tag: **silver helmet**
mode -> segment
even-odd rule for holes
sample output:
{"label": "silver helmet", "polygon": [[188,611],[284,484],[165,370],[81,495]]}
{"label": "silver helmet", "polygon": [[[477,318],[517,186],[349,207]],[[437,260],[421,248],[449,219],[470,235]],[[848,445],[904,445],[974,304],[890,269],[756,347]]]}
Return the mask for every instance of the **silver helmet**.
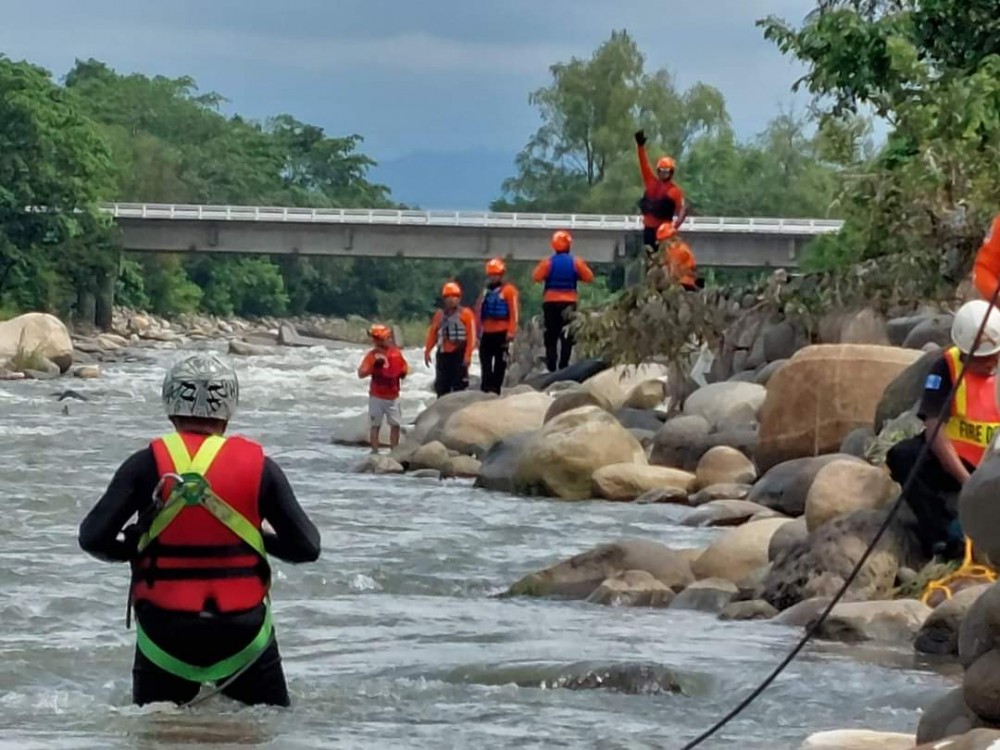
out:
{"label": "silver helmet", "polygon": [[195,353],[173,365],[165,376],[162,389],[162,400],[168,417],[191,417],[217,419],[229,421],[236,412],[239,399],[239,386],[235,370],[212,353]]}

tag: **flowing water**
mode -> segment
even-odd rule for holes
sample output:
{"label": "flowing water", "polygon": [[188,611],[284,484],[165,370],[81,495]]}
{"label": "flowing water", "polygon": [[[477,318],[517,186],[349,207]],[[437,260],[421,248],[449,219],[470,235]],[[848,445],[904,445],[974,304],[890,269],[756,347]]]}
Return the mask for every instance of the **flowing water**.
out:
{"label": "flowing water", "polygon": [[[362,476],[349,472],[365,451],[329,445],[333,421],[365,409],[365,392],[353,373],[361,352],[310,349],[239,361],[243,403],[236,430],[261,441],[282,466],[323,536],[323,554],[317,564],[296,566],[276,562],[275,617],[294,706],[289,710],[247,710],[218,696],[192,709],[129,706],[133,635],[123,626],[127,568],[94,561],[78,549],[77,524],[102,492],[119,462],[167,428],[157,400],[163,368],[177,352],[154,351],[154,362],[107,366],[102,380],[0,383],[0,495],[5,518],[0,530],[0,750],[107,748],[512,748],[516,747],[677,748],[718,717],[759,681],[801,633],[767,623],[723,623],[708,615],[680,611],[614,610],[579,602],[499,600],[491,596],[524,574],[600,542],[628,536],[649,537],[677,547],[703,546],[717,532],[677,526],[680,508],[522,499],[473,489],[469,482]],[[903,649],[894,650],[813,645],[747,713],[704,747],[793,748],[811,731],[854,726],[912,732],[919,710],[950,684]],[[654,690],[655,681],[638,693],[565,689],[564,682],[607,668],[642,664],[670,669],[683,687],[683,695]],[[430,375],[410,352],[417,372],[406,384],[405,410],[411,418],[429,397]],[[74,387],[91,400],[58,402],[53,394]]]}

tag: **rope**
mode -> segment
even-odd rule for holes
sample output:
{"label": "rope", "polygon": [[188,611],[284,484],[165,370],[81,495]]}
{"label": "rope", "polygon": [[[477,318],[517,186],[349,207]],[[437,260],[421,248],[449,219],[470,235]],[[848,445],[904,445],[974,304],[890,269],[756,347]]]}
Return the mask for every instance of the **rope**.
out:
{"label": "rope", "polygon": [[240,677],[259,661],[263,654],[268,651],[274,640],[273,629],[272,633],[263,649],[249,662],[208,692],[197,696],[186,703],[180,704],[179,708],[189,708],[200,704],[223,692],[235,682]]}
{"label": "rope", "polygon": [[[898,498],[891,507],[885,519],[876,532],[874,537],[840,589],[821,614],[810,626],[804,635],[789,653],[752,692],[707,730],[685,745],[681,750],[692,750],[713,736],[752,704],[778,677],[812,639],[854,582],[892,522],[916,479],[919,467],[924,463],[946,420],[939,419],[930,435],[925,441]],[[969,352],[963,354],[961,371],[948,393],[941,414],[950,412],[955,395],[967,372],[969,360],[981,341],[988,320],[1000,297],[1000,283],[993,294]]]}

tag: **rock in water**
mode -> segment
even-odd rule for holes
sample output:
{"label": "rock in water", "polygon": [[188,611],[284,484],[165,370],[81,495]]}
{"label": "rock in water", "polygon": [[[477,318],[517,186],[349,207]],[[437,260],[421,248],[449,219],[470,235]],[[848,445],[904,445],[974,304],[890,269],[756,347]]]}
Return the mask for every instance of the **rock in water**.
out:
{"label": "rock in water", "polygon": [[801,746],[801,750],[913,750],[914,738],[912,734],[889,733],[855,729],[826,731],[814,734],[807,738]]}
{"label": "rock in water", "polygon": [[[948,738],[953,738],[986,725],[965,703],[962,686],[950,691],[929,706],[923,713],[920,719],[917,732],[917,740],[921,748],[932,747],[923,743],[935,743]],[[951,750],[959,750],[953,746],[945,746]]]}
{"label": "rock in water", "polygon": [[650,491],[664,489],[677,489],[686,493],[694,486],[695,478],[693,474],[669,468],[628,463],[605,466],[594,471],[592,478],[594,491],[597,496],[608,500],[630,502]]}
{"label": "rock in water", "polygon": [[838,603],[816,632],[818,637],[845,642],[878,641],[910,643],[925,621],[931,613],[931,609],[921,602],[911,599]]}
{"label": "rock in water", "polygon": [[476,479],[475,486],[481,488],[514,494],[515,490],[514,477],[524,449],[536,432],[532,431],[513,435],[497,442],[486,453],[482,458],[479,472]]}
{"label": "rock in water", "polygon": [[762,600],[749,600],[729,603],[722,611],[719,616],[720,621],[770,620],[779,613],[773,606]]}
{"label": "rock in water", "polygon": [[606,579],[587,599],[588,602],[617,607],[667,607],[675,596],[673,590],[647,572],[639,570],[627,570]]}
{"label": "rock in water", "polygon": [[433,441],[418,448],[411,456],[409,462],[409,468],[413,470],[430,469],[441,472],[446,464],[452,457],[447,448],[441,443],[437,441]]}
{"label": "rock in water", "polygon": [[727,606],[738,593],[736,585],[729,581],[722,579],[712,578],[695,582],[674,598],[670,605],[671,609],[682,609],[714,613],[719,613]]}
{"label": "rock in water", "polygon": [[481,468],[481,462],[473,457],[461,455],[452,457],[446,461],[442,468],[442,477],[447,478],[473,478],[479,475]]}
{"label": "rock in water", "polygon": [[400,474],[404,473],[404,469],[402,465],[386,455],[370,455],[354,468],[355,473],[364,473],[380,475],[393,474]]}
{"label": "rock in water", "polygon": [[959,634],[962,623],[975,601],[990,588],[990,584],[983,584],[961,591],[934,609],[930,617],[926,620],[917,636],[914,646],[917,651],[923,653],[958,656],[959,651]]}
{"label": "rock in water", "polygon": [[837,450],[848,433],[859,427],[871,425],[879,402],[887,386],[905,369],[920,358],[919,352],[889,347],[843,344],[810,346],[798,352],[772,377],[767,387],[767,397],[760,413],[760,435],[756,456],[758,466],[764,471],[781,462],[796,458],[826,454]]}
{"label": "rock in water", "polygon": [[483,401],[494,400],[498,398],[495,394],[487,394],[480,391],[467,390],[460,392],[448,394],[436,400],[422,412],[418,415],[411,435],[413,440],[420,444],[440,439],[440,430],[452,415],[469,405]]}
{"label": "rock in water", "polygon": [[697,487],[701,489],[714,485],[725,484],[752,484],[757,478],[756,466],[742,453],[736,449],[725,446],[717,446],[708,450],[701,458],[696,469]]}
{"label": "rock in water", "polygon": [[60,372],[66,372],[73,364],[73,344],[66,326],[57,318],[45,313],[28,313],[0,323],[0,361],[15,358],[20,351],[24,356],[35,354],[57,365]]}
{"label": "rock in water", "polygon": [[547,689],[560,688],[575,690],[588,690],[601,689],[631,695],[656,695],[682,692],[681,686],[670,671],[657,665],[635,664],[624,664],[605,667],[588,668],[584,674],[563,676],[550,680],[546,680],[539,684],[518,682],[519,686],[542,687]]}
{"label": "rock in water", "polygon": [[553,401],[547,394],[531,392],[504,397],[495,401],[491,400],[470,404],[452,414],[441,427],[439,440],[450,449],[463,453],[483,454],[499,440],[514,434],[541,428],[547,411]]}
{"label": "rock in water", "polygon": [[522,451],[515,476],[515,487],[520,493],[548,495],[570,500],[589,499],[592,495],[592,477],[595,471],[605,466],[620,463],[647,464],[643,447],[612,415],[597,407],[583,407],[558,416],[535,433]]}
{"label": "rock in water", "polygon": [[722,578],[736,583],[768,563],[767,554],[771,537],[784,524],[789,523],[789,519],[767,519],[753,522],[728,530],[713,541],[705,552],[692,566],[692,571],[698,579],[715,578]]}
{"label": "rock in water", "polygon": [[682,525],[699,527],[706,526],[740,526],[759,514],[769,514],[774,517],[775,512],[753,503],[739,500],[728,500],[724,499],[713,501],[700,505],[694,510],[682,519]]}
{"label": "rock in water", "polygon": [[632,539],[599,546],[543,570],[524,577],[507,590],[507,596],[533,596],[578,599],[587,598],[606,580],[626,571],[644,571],[674,591],[682,590],[694,581],[689,561],[682,554],[650,540]]}

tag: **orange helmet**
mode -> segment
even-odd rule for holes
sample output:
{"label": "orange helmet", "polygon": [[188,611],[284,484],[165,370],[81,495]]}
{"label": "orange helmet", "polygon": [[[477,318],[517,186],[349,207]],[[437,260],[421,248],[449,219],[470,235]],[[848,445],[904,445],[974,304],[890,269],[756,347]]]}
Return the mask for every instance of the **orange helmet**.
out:
{"label": "orange helmet", "polygon": [[554,250],[559,253],[566,252],[570,250],[572,243],[572,236],[568,231],[560,230],[554,233],[551,241],[551,245]]}
{"label": "orange helmet", "polygon": [[674,159],[668,156],[664,156],[658,160],[656,166],[657,170],[669,170],[674,171],[676,168],[676,163]]}
{"label": "orange helmet", "polygon": [[504,261],[499,258],[495,258],[488,261],[485,267],[486,275],[491,276],[496,276],[503,275],[506,271],[506,266]]}
{"label": "orange helmet", "polygon": [[662,241],[674,238],[677,234],[677,229],[672,223],[667,222],[660,225],[657,230],[656,235],[657,241]]}
{"label": "orange helmet", "polygon": [[462,295],[462,291],[460,285],[455,282],[446,282],[442,288],[441,295],[443,298],[452,297],[456,297],[460,298]]}
{"label": "orange helmet", "polygon": [[374,324],[369,331],[371,338],[377,341],[386,341],[390,339],[392,335],[392,331],[388,326],[381,324]]}

